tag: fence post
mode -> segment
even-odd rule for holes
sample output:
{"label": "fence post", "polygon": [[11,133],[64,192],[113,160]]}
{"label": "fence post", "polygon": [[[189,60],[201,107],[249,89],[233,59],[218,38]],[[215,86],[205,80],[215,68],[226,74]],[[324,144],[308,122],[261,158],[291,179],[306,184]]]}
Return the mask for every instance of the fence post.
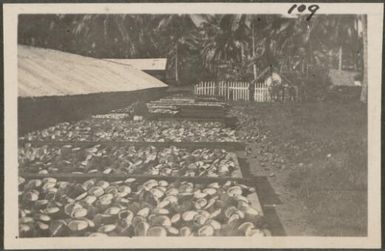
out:
{"label": "fence post", "polygon": [[224,87],[224,81],[221,81],[221,96],[224,96],[225,98]]}
{"label": "fence post", "polygon": [[258,83],[257,94],[257,102],[261,102],[261,94],[260,96],[261,92],[261,83]]}
{"label": "fence post", "polygon": [[196,86],[196,95],[199,95],[199,82]]}
{"label": "fence post", "polygon": [[221,83],[221,96],[224,96],[224,92],[223,89],[224,91],[223,85],[223,81],[219,82]]}
{"label": "fence post", "polygon": [[238,89],[237,92],[238,92],[237,95],[237,100],[240,100],[241,88],[241,83],[237,83],[238,88],[236,89]]}
{"label": "fence post", "polygon": [[229,100],[231,99],[231,95],[232,89],[231,90],[232,86],[231,82],[228,82],[229,88],[228,86]]}
{"label": "fence post", "polygon": [[243,96],[244,94],[243,93],[245,92],[244,88],[244,84],[245,83],[241,82],[241,93],[240,100],[243,100]]}
{"label": "fence post", "polygon": [[246,96],[247,92],[246,87],[246,82],[244,82],[244,98],[243,98],[246,102]]}
{"label": "fence post", "polygon": [[239,96],[239,84],[236,82],[234,82],[234,83],[236,90],[237,94],[236,92],[236,100],[238,100]]}
{"label": "fence post", "polygon": [[197,89],[198,95],[200,95],[200,91],[201,87],[200,89],[201,83],[202,82],[198,83],[198,85]]}
{"label": "fence post", "polygon": [[248,101],[249,97],[249,86],[247,82],[245,84],[245,100]]}
{"label": "fence post", "polygon": [[258,84],[258,82],[255,83],[254,94],[254,99],[257,103],[258,101],[258,96],[257,98],[258,94],[257,96]]}
{"label": "fence post", "polygon": [[232,82],[233,88],[233,99],[234,101],[237,100],[237,87],[236,82]]}
{"label": "fence post", "polygon": [[232,87],[231,92],[231,99],[234,100],[235,98],[235,93],[236,95],[234,82],[231,82]]}
{"label": "fence post", "polygon": [[256,81],[255,83],[254,89],[253,93],[254,101],[257,101],[256,93],[257,91],[257,87],[258,83]]}
{"label": "fence post", "polygon": [[249,101],[250,99],[250,83],[247,83],[246,86],[247,90],[246,88],[246,101]]}
{"label": "fence post", "polygon": [[235,95],[237,101],[239,97],[239,86],[237,82],[234,82],[235,87],[236,89],[235,88],[236,92],[236,97]]}
{"label": "fence post", "polygon": [[255,95],[256,102],[259,102],[259,97],[260,83],[258,82],[257,84],[256,82]]}
{"label": "fence post", "polygon": [[238,86],[236,82],[234,82],[234,88],[236,93],[235,98],[236,96],[236,100],[238,100],[238,92],[239,94],[238,90]]}

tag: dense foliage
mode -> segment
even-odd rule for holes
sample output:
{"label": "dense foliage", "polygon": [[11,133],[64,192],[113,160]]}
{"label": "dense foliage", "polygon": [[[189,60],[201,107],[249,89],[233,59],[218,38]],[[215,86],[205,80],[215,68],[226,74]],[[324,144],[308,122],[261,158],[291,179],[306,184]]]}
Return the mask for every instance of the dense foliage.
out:
{"label": "dense foliage", "polygon": [[143,15],[105,15],[101,14],[87,15],[55,15],[21,15],[19,19],[18,40],[22,44],[55,49],[100,58],[143,58],[168,57],[167,75],[169,79],[179,84],[192,84],[201,79],[251,80],[256,79],[265,68],[271,66],[283,72],[297,72],[305,78],[316,71],[322,74],[326,68],[337,68],[362,72],[363,62],[362,17],[355,15],[316,15],[308,22],[305,17],[290,18],[277,15]]}

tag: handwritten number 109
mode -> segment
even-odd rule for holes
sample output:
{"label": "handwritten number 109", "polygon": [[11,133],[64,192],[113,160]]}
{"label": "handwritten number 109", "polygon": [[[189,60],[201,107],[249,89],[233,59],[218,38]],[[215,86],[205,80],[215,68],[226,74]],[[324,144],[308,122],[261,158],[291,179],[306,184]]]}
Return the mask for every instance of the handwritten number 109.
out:
{"label": "handwritten number 109", "polygon": [[[297,10],[297,12],[301,13],[305,11],[306,9],[306,5],[302,4],[298,6],[299,5],[295,4],[288,10],[288,14],[291,14],[296,8]],[[317,5],[309,5],[308,8],[307,8],[310,13],[310,15],[305,19],[309,21],[319,8],[319,6]]]}

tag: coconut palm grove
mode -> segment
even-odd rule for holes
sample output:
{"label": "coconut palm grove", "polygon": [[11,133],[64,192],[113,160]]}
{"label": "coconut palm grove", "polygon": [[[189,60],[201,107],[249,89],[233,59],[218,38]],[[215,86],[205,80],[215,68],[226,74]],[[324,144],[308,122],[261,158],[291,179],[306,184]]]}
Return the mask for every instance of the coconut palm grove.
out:
{"label": "coconut palm grove", "polygon": [[[315,14],[310,17],[301,15],[197,14],[36,14],[18,16],[19,116],[19,169],[20,237],[63,236],[324,236],[367,236],[367,87],[367,17],[363,15],[333,15]],[[120,62],[133,62],[151,61],[158,65],[157,73],[127,67]]]}

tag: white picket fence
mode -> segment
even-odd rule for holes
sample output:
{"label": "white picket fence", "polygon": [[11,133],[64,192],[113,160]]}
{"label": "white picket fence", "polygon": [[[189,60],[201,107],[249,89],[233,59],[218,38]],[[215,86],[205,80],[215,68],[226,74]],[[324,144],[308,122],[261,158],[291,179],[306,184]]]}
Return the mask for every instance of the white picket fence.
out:
{"label": "white picket fence", "polygon": [[258,84],[257,82],[254,91],[254,101],[259,102],[270,102],[272,101],[271,98],[268,87],[266,83],[267,82],[259,82]]}
{"label": "white picket fence", "polygon": [[[250,83],[246,82],[224,81],[217,81],[219,82],[211,81],[202,81],[194,86],[194,94],[198,96],[206,96],[221,97],[227,100],[232,100],[237,101],[239,100],[250,101]],[[268,89],[266,83],[262,82],[255,85],[254,93],[253,98],[255,102],[270,102],[271,100]]]}

